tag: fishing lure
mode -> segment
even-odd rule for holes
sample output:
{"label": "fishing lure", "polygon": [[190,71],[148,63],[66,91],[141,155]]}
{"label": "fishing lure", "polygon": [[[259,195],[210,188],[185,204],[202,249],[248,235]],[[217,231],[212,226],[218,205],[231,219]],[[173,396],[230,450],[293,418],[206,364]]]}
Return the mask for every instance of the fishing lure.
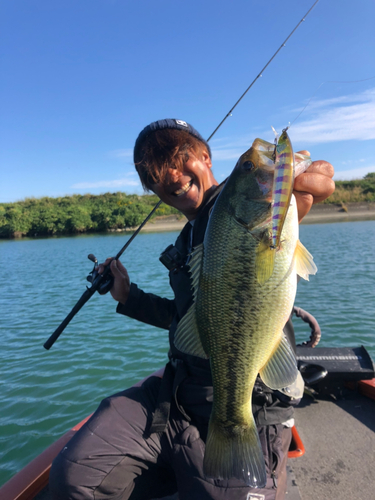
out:
{"label": "fishing lure", "polygon": [[272,210],[271,249],[277,250],[280,245],[281,234],[286,216],[289,207],[293,189],[295,174],[295,161],[291,142],[287,133],[287,128],[282,131],[281,135],[275,146],[275,167],[274,180],[272,192],[273,203],[272,204]]}
{"label": "fishing lure", "polygon": [[288,128],[284,128],[279,139],[275,130],[273,129],[276,135],[275,144],[269,143],[260,139],[254,141],[253,147],[259,151],[263,160],[270,168],[274,168],[274,178],[272,190],[272,205],[271,224],[270,231],[264,234],[264,237],[259,245],[256,258],[257,262],[257,278],[260,283],[265,283],[271,276],[274,268],[275,254],[279,250],[281,243],[281,235],[286,217],[291,201],[295,177],[305,171],[310,166],[312,162],[309,156],[298,153],[294,154],[291,142],[287,133]]}

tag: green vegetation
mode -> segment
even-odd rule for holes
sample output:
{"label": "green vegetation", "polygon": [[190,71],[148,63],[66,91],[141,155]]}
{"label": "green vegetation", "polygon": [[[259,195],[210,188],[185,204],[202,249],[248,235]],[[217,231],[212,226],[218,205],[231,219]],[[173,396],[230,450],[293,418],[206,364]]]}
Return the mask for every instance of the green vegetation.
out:
{"label": "green vegetation", "polygon": [[332,204],[364,202],[375,202],[375,172],[368,173],[363,179],[348,181],[335,181],[336,187],[335,191],[324,203]]}
{"label": "green vegetation", "polygon": [[[11,203],[0,203],[0,238],[8,238],[26,236],[41,236],[74,234],[88,232],[99,232],[136,227],[141,223],[159,199],[154,195],[127,195],[121,192],[99,195],[77,195],[54,198],[45,197],[39,199],[29,198],[19,202]],[[375,202],[375,171],[366,175],[363,179],[350,181],[336,181],[336,191],[323,203],[334,204],[342,204],[356,202]],[[179,214],[177,210],[163,204],[156,212],[156,216]]]}
{"label": "green vegetation", "polygon": [[[19,202],[0,204],[0,238],[6,238],[26,236],[64,235],[88,232],[101,232],[112,230],[130,228],[139,225],[150,212],[159,199],[154,195],[127,195],[120,192],[95,196],[90,194],[68,196],[57,198],[44,197],[39,199],[29,198]],[[155,216],[179,214],[177,210],[163,204],[156,212]]]}

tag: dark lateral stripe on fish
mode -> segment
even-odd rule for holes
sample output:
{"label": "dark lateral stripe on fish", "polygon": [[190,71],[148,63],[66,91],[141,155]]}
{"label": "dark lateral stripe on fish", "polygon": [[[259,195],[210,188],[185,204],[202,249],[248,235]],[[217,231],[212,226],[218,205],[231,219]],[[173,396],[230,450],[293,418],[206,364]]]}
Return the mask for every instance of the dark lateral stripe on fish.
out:
{"label": "dark lateral stripe on fish", "polygon": [[[244,388],[249,382],[246,375],[246,369],[244,365],[244,372],[239,373],[238,361],[245,355],[244,351],[251,350],[252,336],[250,331],[245,346],[244,344],[243,329],[247,327],[246,321],[248,321],[244,313],[248,307],[249,298],[246,292],[233,286],[235,293],[232,299],[232,306],[228,311],[232,319],[231,330],[228,334],[226,357],[221,359],[213,368],[213,375],[221,379],[222,383],[220,390],[221,401],[220,408],[216,407],[217,412],[220,413],[220,418],[227,422],[233,421],[238,421],[239,410],[237,398],[233,398],[233,394],[239,394],[244,393]],[[241,264],[235,265],[231,268],[230,282],[234,283],[243,278],[243,272],[248,273],[249,282],[255,282],[256,277],[251,275],[251,263],[244,267],[243,261]],[[249,400],[250,394],[243,394],[244,403]],[[241,241],[238,245],[241,254]],[[247,250],[244,246],[243,251]]]}

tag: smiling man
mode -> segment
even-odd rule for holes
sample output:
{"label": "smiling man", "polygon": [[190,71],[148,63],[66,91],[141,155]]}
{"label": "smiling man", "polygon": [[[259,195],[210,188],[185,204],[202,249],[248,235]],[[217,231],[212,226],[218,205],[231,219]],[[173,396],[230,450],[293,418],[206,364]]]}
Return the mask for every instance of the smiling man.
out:
{"label": "smiling man", "polygon": [[[169,360],[162,379],[152,376],[140,387],[133,387],[104,400],[94,414],[55,459],[50,476],[50,486],[54,499],[147,499],[158,498],[178,492],[179,500],[213,499],[244,500],[282,500],[286,495],[286,465],[295,401],[269,389],[259,380],[254,387],[252,409],[256,422],[267,470],[267,485],[263,488],[252,489],[239,479],[222,480],[204,477],[202,468],[205,443],[213,396],[212,381],[209,361],[179,351],[174,344],[174,336],[179,322],[192,303],[191,279],[187,262],[192,248],[202,243],[212,207],[224,184],[219,185],[212,172],[211,152],[208,144],[192,126],[180,120],[166,119],[149,124],[138,136],[134,150],[134,162],[144,187],[158,195],[163,202],[176,208],[188,218],[188,222],[175,242],[162,255],[161,260],[169,270],[170,283],[175,295],[173,301],[143,291],[134,283],[130,283],[128,273],[120,261],[106,260],[105,265],[110,263],[114,281],[111,294],[118,303],[117,312],[151,325],[168,330],[170,343]],[[333,166],[323,161],[312,162],[307,172],[296,178],[294,188],[300,221],[310,209],[313,203],[324,199],[334,191]],[[284,330],[291,344],[294,344],[293,326],[289,320]],[[99,273],[105,268],[101,264]]]}
{"label": "smiling man", "polygon": [[[180,120],[161,120],[150,125],[143,130],[137,139],[134,151],[134,161],[143,185],[146,190],[152,190],[163,202],[180,210],[189,220],[193,220],[196,216],[203,203],[218,184],[213,175],[212,170],[211,152],[208,145],[193,127]],[[174,125],[179,128],[172,128]]]}

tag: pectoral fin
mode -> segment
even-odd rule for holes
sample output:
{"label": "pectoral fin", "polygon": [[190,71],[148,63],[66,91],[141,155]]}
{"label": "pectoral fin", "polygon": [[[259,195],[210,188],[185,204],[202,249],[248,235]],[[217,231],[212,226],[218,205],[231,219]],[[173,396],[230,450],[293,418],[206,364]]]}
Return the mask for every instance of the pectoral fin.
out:
{"label": "pectoral fin", "polygon": [[308,251],[298,239],[297,243],[294,256],[295,260],[296,271],[299,276],[308,281],[309,279],[309,275],[315,275],[317,271],[317,268],[313,260],[313,258],[309,251]]}
{"label": "pectoral fin", "polygon": [[298,374],[297,363],[294,353],[289,343],[284,335],[283,336],[278,346],[267,362],[262,368],[259,373],[262,380],[268,387],[275,390],[289,386],[295,381]]}

